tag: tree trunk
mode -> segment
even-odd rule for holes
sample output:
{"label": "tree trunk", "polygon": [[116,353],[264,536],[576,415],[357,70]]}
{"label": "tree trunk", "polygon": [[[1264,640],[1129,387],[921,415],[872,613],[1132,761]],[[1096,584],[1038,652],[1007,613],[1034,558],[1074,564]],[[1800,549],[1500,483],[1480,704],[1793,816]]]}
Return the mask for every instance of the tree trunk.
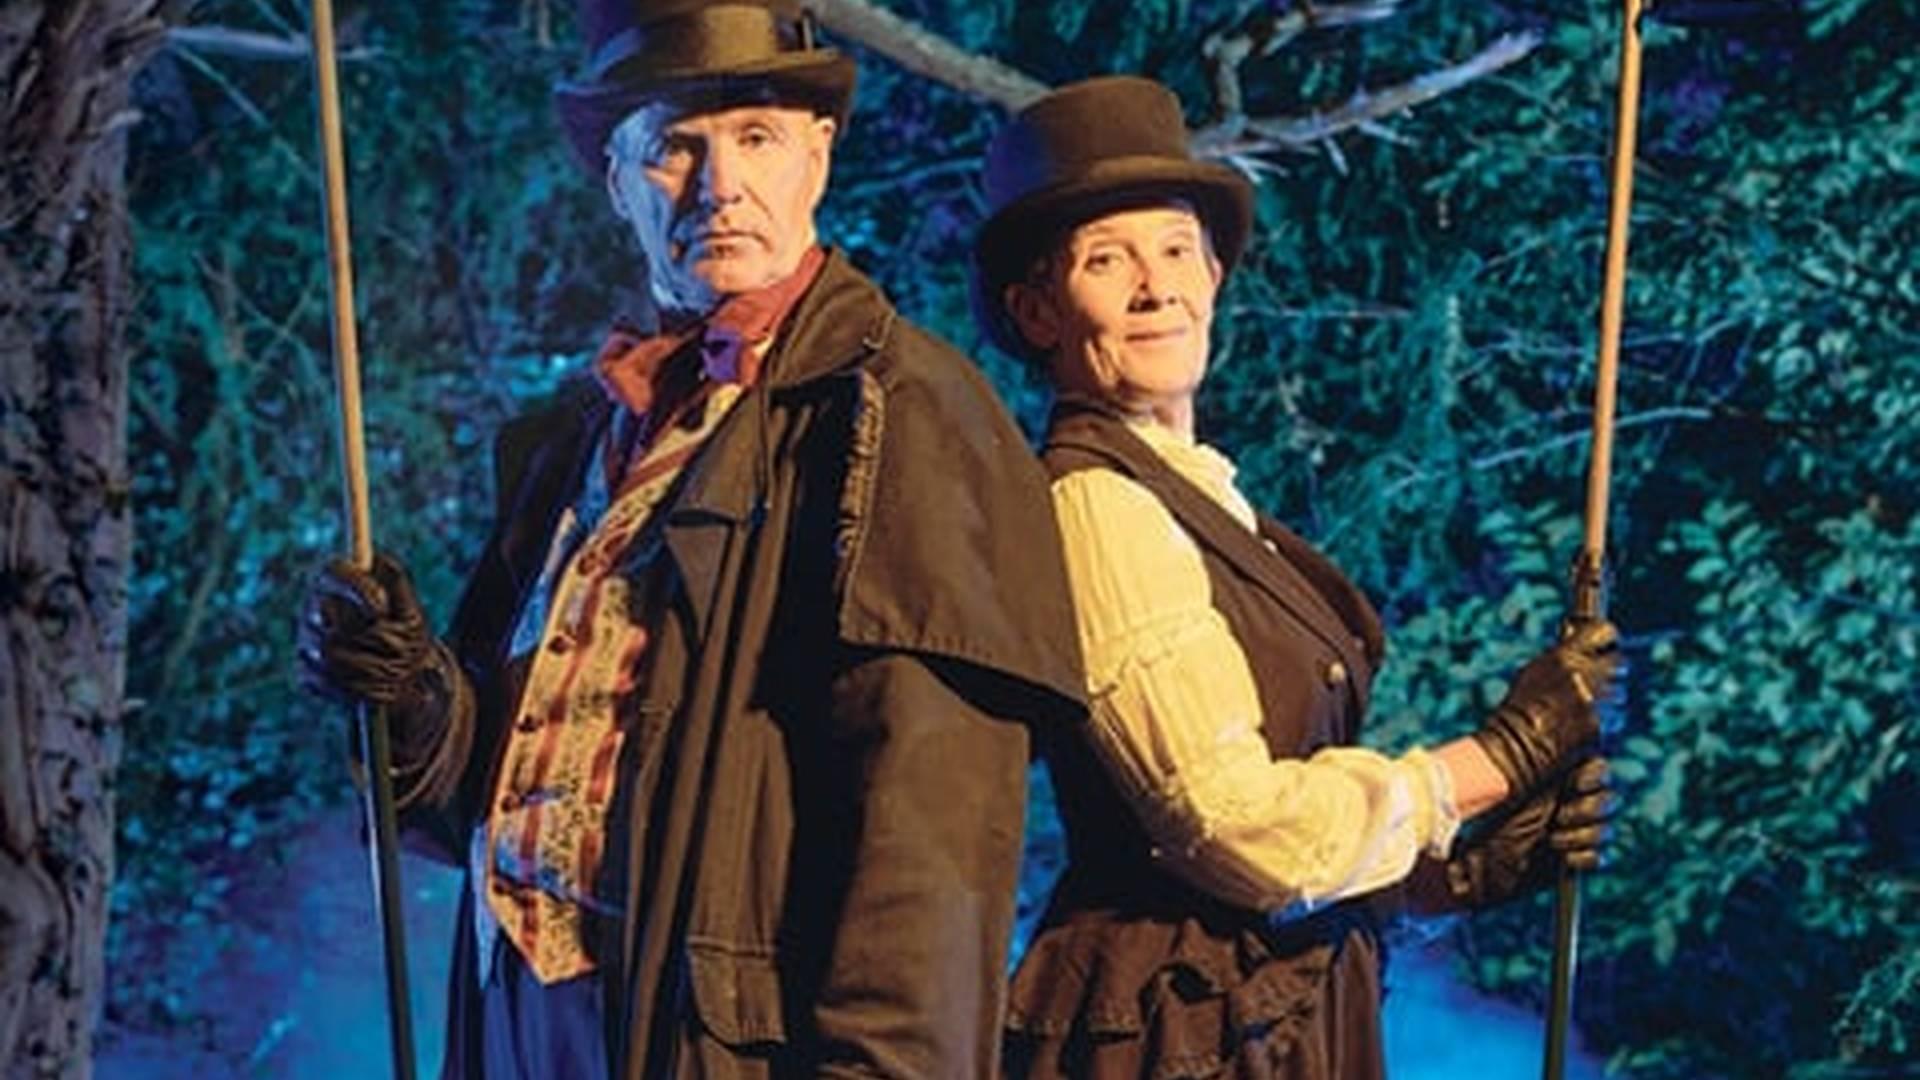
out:
{"label": "tree trunk", "polygon": [[127,369],[124,335],[132,296],[123,167],[131,76],[163,35],[162,0],[8,0],[0,10],[0,452],[0,808],[0,1068],[8,1078],[90,1075],[90,1039],[103,994],[103,947],[113,862],[112,781],[120,750],[130,533],[125,436]]}

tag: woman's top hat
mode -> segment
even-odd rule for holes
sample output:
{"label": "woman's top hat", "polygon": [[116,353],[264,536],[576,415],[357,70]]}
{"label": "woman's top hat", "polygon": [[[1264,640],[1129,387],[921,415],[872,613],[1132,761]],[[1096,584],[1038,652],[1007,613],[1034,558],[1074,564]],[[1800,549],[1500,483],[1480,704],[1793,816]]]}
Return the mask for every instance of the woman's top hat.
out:
{"label": "woman's top hat", "polygon": [[1074,227],[1113,211],[1178,198],[1190,202],[1205,225],[1223,268],[1230,271],[1244,251],[1252,223],[1252,189],[1233,169],[1193,158],[1179,102],[1170,90],[1150,79],[1111,75],[1068,85],[1025,107],[995,136],[987,152],[985,182],[989,213],[974,247],[973,302],[977,316],[996,345],[1017,356],[1032,354],[1002,303],[1006,286],[1023,279],[1033,264]]}

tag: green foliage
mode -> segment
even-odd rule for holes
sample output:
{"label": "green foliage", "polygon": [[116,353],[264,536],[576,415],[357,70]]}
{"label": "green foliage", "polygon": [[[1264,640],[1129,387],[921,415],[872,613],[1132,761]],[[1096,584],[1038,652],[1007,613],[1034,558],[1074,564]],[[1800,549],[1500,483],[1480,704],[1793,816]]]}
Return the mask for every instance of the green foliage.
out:
{"label": "green foliage", "polygon": [[[1914,5],[1827,5],[1807,38],[1764,27],[1744,40],[1669,30],[1649,35],[1614,496],[1615,609],[1636,666],[1615,757],[1629,799],[1611,871],[1590,883],[1582,1021],[1627,1075],[1691,1077],[1888,1066],[1912,1058],[1919,939],[1914,831],[1916,499],[1920,364],[1913,327],[1920,179],[1920,63],[1892,42],[1913,40]],[[1458,92],[1396,125],[1413,145],[1346,144],[1347,173],[1298,167],[1262,192],[1265,240],[1227,296],[1225,347],[1202,410],[1210,432],[1238,454],[1250,485],[1322,540],[1386,608],[1396,657],[1379,684],[1373,737],[1394,746],[1457,732],[1497,696],[1502,676],[1550,634],[1577,534],[1604,202],[1614,28],[1595,5],[1591,23],[1556,18],[1544,46],[1511,75]],[[1484,984],[1536,996],[1544,986],[1544,910],[1527,904],[1461,928],[1470,969]],[[1395,69],[1483,17],[1424,11],[1365,39],[1365,55]]]}
{"label": "green foliage", "polygon": [[[1920,264],[1920,14],[1912,0],[1808,0],[1805,27],[1764,26],[1735,35],[1650,27],[1614,491],[1614,604],[1635,667],[1613,750],[1627,798],[1611,869],[1589,882],[1581,1017],[1588,1039],[1634,1077],[1863,1075],[1914,1057],[1920,956],[1916,653],[1920,631]],[[1383,24],[1308,35],[1242,71],[1253,112],[1292,113],[1458,60],[1507,30],[1538,29],[1544,44],[1520,64],[1365,132],[1268,163],[1253,247],[1223,295],[1202,428],[1239,460],[1249,492],[1324,545],[1379,601],[1392,630],[1369,740],[1396,748],[1461,732],[1498,698],[1505,676],[1552,635],[1579,532],[1611,119],[1615,4],[1413,5]],[[342,722],[289,685],[292,620],[307,569],[341,548],[318,185],[305,65],[167,55],[145,77],[132,172],[142,300],[133,383],[138,549],[128,760],[121,777],[122,874],[116,893],[115,970],[116,1011],[191,1020],[195,973],[216,962],[239,879],[345,791]],[[540,44],[513,4],[370,4],[342,13],[342,39],[372,52],[344,67],[377,539],[413,567],[430,610],[446,612],[490,510],[485,440],[499,420],[580,361],[634,274],[630,243],[553,130],[546,87],[572,65],[573,46]],[[998,114],[865,55],[860,96],[821,223],[917,320],[974,352],[1031,427],[1045,406],[1030,376],[984,348],[967,306],[966,249],[981,209],[976,166]],[[1054,83],[1106,71],[1144,71],[1179,88],[1195,120],[1212,111],[1199,42],[1264,6],[1204,0],[894,1],[892,9]],[[1524,903],[1457,928],[1466,968],[1483,984],[1527,996],[1544,987],[1545,909]],[[209,0],[200,21],[297,32],[299,4]]]}
{"label": "green foliage", "polygon": [[[299,694],[291,682],[292,626],[306,575],[346,547],[337,467],[325,246],[308,66],[302,62],[236,61],[181,52],[161,56],[143,77],[139,93],[152,119],[137,132],[131,175],[141,306],[134,337],[132,459],[138,520],[130,694],[143,703],[126,724],[129,749],[120,777],[121,872],[114,894],[114,968],[112,1010],[131,1019],[189,1020],[220,1004],[195,1000],[193,985],[235,933],[237,887],[281,851],[318,809],[347,799],[345,717]],[[494,23],[482,5],[378,5],[342,12],[343,66],[375,541],[406,559],[431,610],[447,612],[491,510],[487,442],[497,422],[595,344],[586,334],[624,272],[619,236],[576,227],[601,211],[551,130],[545,96],[564,59],[512,22]],[[203,3],[198,18],[283,35],[304,31],[300,5]]]}

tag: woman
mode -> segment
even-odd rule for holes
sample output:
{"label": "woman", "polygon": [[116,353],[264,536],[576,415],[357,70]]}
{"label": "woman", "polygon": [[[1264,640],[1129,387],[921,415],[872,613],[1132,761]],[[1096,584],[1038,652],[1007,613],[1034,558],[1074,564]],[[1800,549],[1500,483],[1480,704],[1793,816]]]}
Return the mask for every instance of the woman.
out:
{"label": "woman", "polygon": [[[1588,624],[1522,667],[1500,707],[1471,736],[1393,758],[1353,746],[1383,645],[1380,621],[1360,591],[1306,542],[1246,504],[1227,458],[1193,439],[1194,396],[1205,373],[1215,294],[1248,240],[1252,193],[1235,172],[1191,159],[1177,100],[1157,83],[1128,77],[1095,79],[1054,92],[1016,116],[988,151],[989,218],[975,248],[975,305],[995,342],[1039,365],[1058,393],[1046,451],[1094,708],[1089,723],[1046,746],[1069,846],[1069,864],[1011,992],[1007,1052],[1012,1075],[1094,1077],[1380,1077],[1379,952],[1373,910],[1384,889],[1429,908],[1490,904],[1543,881],[1557,848],[1580,867],[1595,864],[1608,799],[1601,762],[1588,760],[1599,729],[1593,703],[1613,679],[1612,627]],[[1454,851],[1459,823],[1499,807],[1498,825]]]}

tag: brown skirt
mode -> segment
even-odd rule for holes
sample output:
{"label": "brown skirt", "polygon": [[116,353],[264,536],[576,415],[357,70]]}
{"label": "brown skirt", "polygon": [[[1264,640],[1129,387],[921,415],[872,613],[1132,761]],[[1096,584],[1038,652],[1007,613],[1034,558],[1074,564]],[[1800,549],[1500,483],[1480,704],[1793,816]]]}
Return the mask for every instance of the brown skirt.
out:
{"label": "brown skirt", "polygon": [[1016,973],[1010,997],[1005,1065],[1009,1080],[1196,1080],[1228,1077],[1243,1080],[1375,1080],[1384,1076],[1380,1022],[1381,989],[1378,939],[1364,919],[1336,918],[1275,934],[1254,916],[1227,921],[1207,915],[1165,916],[1091,910],[1070,913],[1042,930]]}

